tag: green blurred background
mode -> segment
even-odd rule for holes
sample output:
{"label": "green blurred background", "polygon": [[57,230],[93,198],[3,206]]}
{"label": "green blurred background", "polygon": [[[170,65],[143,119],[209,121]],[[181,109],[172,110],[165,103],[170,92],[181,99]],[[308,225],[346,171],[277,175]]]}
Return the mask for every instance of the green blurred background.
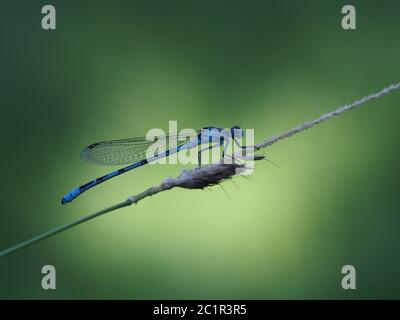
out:
{"label": "green blurred background", "polygon": [[[182,166],[147,166],[98,186],[67,206],[60,206],[60,197],[74,187],[115,169],[87,164],[80,160],[79,151],[94,141],[144,135],[151,128],[168,128],[168,120],[177,120],[180,128],[212,125],[226,127],[236,124],[255,129],[255,139],[259,141],[400,80],[399,1],[351,1],[357,11],[357,31],[344,31],[341,27],[341,8],[347,1],[94,1],[49,1],[57,9],[57,31],[43,31],[41,27],[43,1],[0,1],[1,176],[0,250],[44,231],[120,201],[180,172]],[[400,281],[399,142],[400,92],[394,92],[361,108],[271,147],[264,152],[279,168],[267,162],[259,162],[252,181],[237,177],[238,190],[230,182],[223,184],[229,198],[218,186],[209,191],[173,190],[85,224],[0,260],[0,298],[41,299],[69,298],[186,299],[366,298],[400,298]],[[41,290],[41,267],[46,264],[55,265],[57,272],[57,291]],[[357,290],[346,291],[341,288],[341,267],[347,264],[355,265],[357,272]]]}

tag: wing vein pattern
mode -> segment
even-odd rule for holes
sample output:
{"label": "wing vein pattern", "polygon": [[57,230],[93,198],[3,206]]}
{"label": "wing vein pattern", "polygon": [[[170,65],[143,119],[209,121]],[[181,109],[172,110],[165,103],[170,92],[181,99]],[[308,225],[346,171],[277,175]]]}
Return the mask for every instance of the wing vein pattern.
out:
{"label": "wing vein pattern", "polygon": [[[132,163],[145,159],[148,152],[154,154],[154,152],[160,153],[166,151],[168,148],[168,140],[171,135],[167,135],[164,137],[159,137],[158,139],[151,141],[146,140],[146,137],[131,138],[98,142],[88,146],[81,151],[81,158],[90,163],[104,165],[120,165]],[[177,141],[177,146],[181,145],[187,142],[187,141]]]}

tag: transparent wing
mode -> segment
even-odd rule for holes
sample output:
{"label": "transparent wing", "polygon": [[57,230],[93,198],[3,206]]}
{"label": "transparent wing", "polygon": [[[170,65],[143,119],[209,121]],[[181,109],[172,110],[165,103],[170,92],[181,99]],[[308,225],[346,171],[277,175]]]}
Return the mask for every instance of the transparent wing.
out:
{"label": "transparent wing", "polygon": [[[135,138],[104,141],[95,143],[88,146],[81,151],[81,158],[90,163],[105,165],[119,165],[133,163],[145,159],[147,152],[156,152],[160,153],[167,150],[169,137],[174,138],[179,136],[176,134],[170,134],[165,136],[156,138],[155,140],[151,141],[146,140],[146,137],[141,137]],[[186,135],[187,139],[186,141],[177,141],[178,146],[183,144],[192,138],[194,138],[198,133],[190,135]]]}

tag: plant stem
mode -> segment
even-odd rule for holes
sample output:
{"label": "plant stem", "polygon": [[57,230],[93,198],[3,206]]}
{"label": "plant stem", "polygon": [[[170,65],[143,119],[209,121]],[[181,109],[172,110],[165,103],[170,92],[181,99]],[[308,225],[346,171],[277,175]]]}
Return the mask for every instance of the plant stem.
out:
{"label": "plant stem", "polygon": [[340,107],[333,111],[324,114],[317,118],[310,121],[306,121],[301,125],[290,129],[278,135],[270,137],[270,138],[263,141],[255,146],[255,150],[267,147],[277,142],[290,137],[296,134],[301,132],[341,114],[358,107],[371,100],[379,98],[384,95],[394,90],[400,89],[400,83],[396,83],[384,88],[379,92],[375,93],[365,96],[358,100]]}
{"label": "plant stem", "polygon": [[37,236],[25,241],[20,243],[0,252],[0,257],[3,257],[19,250],[27,247],[31,245],[47,238],[56,234],[64,231],[80,224],[86,222],[106,213],[128,206],[132,204],[132,201],[128,200],[88,215],[71,222],[55,228],[49,230]]}

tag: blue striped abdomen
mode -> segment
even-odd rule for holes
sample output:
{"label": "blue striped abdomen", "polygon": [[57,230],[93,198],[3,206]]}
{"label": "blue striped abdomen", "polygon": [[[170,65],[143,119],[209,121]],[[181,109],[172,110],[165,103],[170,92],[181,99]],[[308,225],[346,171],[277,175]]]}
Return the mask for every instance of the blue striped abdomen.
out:
{"label": "blue striped abdomen", "polygon": [[88,190],[93,187],[121,174],[133,169],[139,167],[148,163],[149,162],[145,159],[123,168],[112,172],[106,175],[93,180],[72,190],[61,199],[61,203],[64,204],[68,203],[72,201],[84,192]]}

